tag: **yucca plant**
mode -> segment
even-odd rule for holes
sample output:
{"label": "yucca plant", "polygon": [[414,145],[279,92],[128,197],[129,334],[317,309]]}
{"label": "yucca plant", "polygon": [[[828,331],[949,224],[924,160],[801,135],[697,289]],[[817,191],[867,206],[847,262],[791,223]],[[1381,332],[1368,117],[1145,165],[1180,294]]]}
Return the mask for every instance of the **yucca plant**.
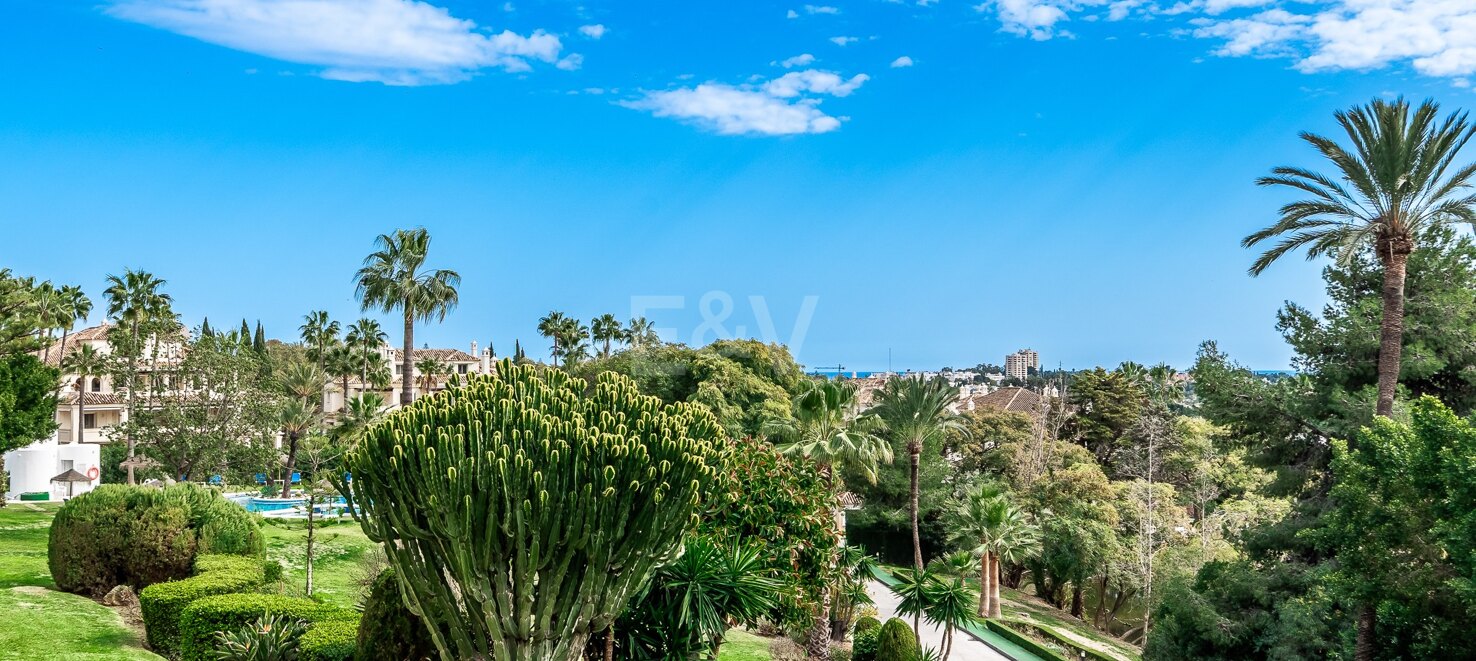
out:
{"label": "yucca plant", "polygon": [[493,375],[473,377],[464,385],[418,400],[368,427],[343,462],[354,479],[342,487],[368,536],[384,545],[409,609],[424,619],[443,659],[566,660],[583,648],[590,632],[604,630],[655,570],[674,559],[699,510],[699,499],[716,472],[719,425],[707,409],[685,404],[668,405],[641,393],[628,377],[603,373],[586,395],[585,383],[557,370],[503,360]]}
{"label": "yucca plant", "polygon": [[303,625],[297,620],[283,616],[267,614],[245,627],[235,631],[217,633],[218,647],[215,658],[219,661],[295,661],[297,657],[298,641],[304,631]]}

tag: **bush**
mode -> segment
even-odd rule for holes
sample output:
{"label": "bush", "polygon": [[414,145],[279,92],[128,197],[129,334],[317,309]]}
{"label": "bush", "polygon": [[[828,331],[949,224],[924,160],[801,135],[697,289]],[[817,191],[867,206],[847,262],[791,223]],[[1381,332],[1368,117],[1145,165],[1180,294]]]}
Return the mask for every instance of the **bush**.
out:
{"label": "bush", "polygon": [[216,661],[295,661],[298,657],[299,640],[303,633],[303,624],[298,620],[275,615],[264,615],[245,627],[237,630],[217,633],[217,650],[215,654]]}
{"label": "bush", "polygon": [[852,661],[853,655],[852,648],[842,645],[836,644],[832,644],[830,648],[830,655],[831,661]]}
{"label": "bush", "polygon": [[770,644],[769,650],[772,661],[803,661],[809,657],[804,648],[788,637],[780,637],[773,640]]}
{"label": "bush", "polygon": [[50,529],[48,545],[48,563],[54,582],[62,590],[100,598],[117,585],[127,584],[139,590],[153,584],[189,577],[197,553],[220,553],[261,556],[264,541],[255,517],[213,490],[182,483],[162,490],[144,486],[104,485],[68,501],[58,511]]}
{"label": "bush", "polygon": [[356,642],[361,621],[356,617],[341,619],[332,619],[315,623],[299,641],[299,661],[351,661],[356,657],[357,646]]}
{"label": "bush", "polygon": [[374,582],[365,603],[357,634],[357,652],[355,658],[360,661],[437,659],[439,655],[428,630],[419,617],[410,612],[404,605],[394,570],[390,568],[381,572]]}
{"label": "bush", "polygon": [[262,563],[264,583],[270,584],[282,580],[283,574],[283,566],[277,560],[267,560]]}
{"label": "bush", "polygon": [[853,634],[859,634],[869,630],[878,629],[883,625],[877,618],[869,616],[862,616],[856,620],[853,626]]}
{"label": "bush", "polygon": [[349,616],[340,609],[319,604],[311,600],[277,595],[245,593],[210,596],[198,599],[185,608],[180,624],[181,635],[178,658],[184,661],[212,661],[215,653],[216,633],[237,630],[267,614],[282,616],[310,623],[325,621],[341,621]]}
{"label": "bush", "polygon": [[263,565],[254,559],[237,556],[201,555],[196,563],[196,576],[187,579],[150,585],[139,594],[140,607],[149,644],[157,653],[171,655],[179,649],[183,613],[190,604],[204,597],[248,591],[260,586],[264,582]]}
{"label": "bush", "polygon": [[875,661],[881,626],[879,622],[875,627],[868,628],[863,630],[859,628],[853,636],[852,655],[853,661]]}
{"label": "bush", "polygon": [[894,617],[886,622],[879,631],[875,661],[917,661],[920,651],[917,639],[909,624],[900,619]]}

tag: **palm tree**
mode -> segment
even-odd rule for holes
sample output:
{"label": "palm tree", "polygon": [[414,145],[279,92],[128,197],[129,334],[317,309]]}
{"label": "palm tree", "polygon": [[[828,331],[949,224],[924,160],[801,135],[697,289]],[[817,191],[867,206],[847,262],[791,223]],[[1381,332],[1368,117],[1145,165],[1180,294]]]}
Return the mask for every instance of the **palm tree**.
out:
{"label": "palm tree", "polygon": [[345,338],[345,342],[354,349],[360,360],[360,370],[361,384],[366,387],[369,382],[369,363],[374,359],[379,348],[387,342],[387,335],[377,320],[365,317],[349,325]]}
{"label": "palm tree", "polygon": [[559,332],[562,337],[561,342],[563,346],[563,361],[565,365],[577,364],[589,357],[589,346],[590,330],[576,319],[567,318]]}
{"label": "palm tree", "polygon": [[334,431],[335,437],[340,439],[353,436],[378,419],[384,406],[384,399],[380,394],[372,392],[365,392],[354,398],[347,400],[346,406],[338,417],[337,424]]}
{"label": "palm tree", "polygon": [[608,358],[611,354],[611,348],[612,342],[619,341],[624,337],[624,331],[620,322],[614,315],[607,313],[592,320],[591,325],[592,336],[595,341],[602,343],[601,358]]}
{"label": "palm tree", "polygon": [[[1300,136],[1336,167],[1335,177],[1298,167],[1276,167],[1272,175],[1258,179],[1258,185],[1291,187],[1312,197],[1283,205],[1278,222],[1246,237],[1241,243],[1247,248],[1277,236],[1281,240],[1258,257],[1248,271],[1257,276],[1282,256],[1305,246],[1308,259],[1327,254],[1349,260],[1356,251],[1372,249],[1383,268],[1382,311],[1376,415],[1391,416],[1400,369],[1407,257],[1430,230],[1459,223],[1476,223],[1476,194],[1471,193],[1476,163],[1451,170],[1457,155],[1475,131],[1464,112],[1439,119],[1439,105],[1429,99],[1413,110],[1402,97],[1394,101],[1376,99],[1369,104],[1334,114],[1352,145],[1351,151],[1327,137],[1305,132]],[[1372,640],[1364,635],[1365,624],[1371,631],[1372,620],[1360,623],[1357,658],[1372,657]],[[1373,618],[1371,607],[1364,617]]]}
{"label": "palm tree", "polygon": [[349,389],[349,378],[360,374],[360,361],[355,349],[347,344],[338,344],[328,351],[326,363],[327,373],[340,379],[341,395],[343,399],[343,404],[340,408],[346,407],[350,398]]}
{"label": "palm tree", "polygon": [[424,393],[429,394],[435,386],[440,376],[450,372],[445,364],[433,357],[425,357],[415,363],[415,368],[419,375],[419,385]]}
{"label": "palm tree", "polygon": [[954,513],[952,530],[953,540],[979,558],[981,590],[977,610],[977,616],[996,618],[1001,617],[1000,586],[1000,573],[1001,559],[1015,564],[1039,548],[1039,531],[1024,512],[1012,504],[1007,496],[986,486],[965,498]]}
{"label": "palm tree", "polygon": [[[146,272],[127,269],[122,276],[108,275],[106,281],[108,285],[104,292],[108,302],[107,315],[116,321],[127,336],[128,342],[129,379],[127,386],[127,409],[130,420],[134,415],[135,394],[138,372],[138,361],[141,351],[141,329],[145,324],[165,318],[174,318],[171,310],[172,298],[160,291],[166,282]],[[128,484],[135,484],[134,458],[136,453],[136,441],[129,425],[126,439],[128,450]]]}
{"label": "palm tree", "polygon": [[[57,301],[58,313],[56,318],[62,331],[60,350],[65,354],[67,337],[77,321],[86,319],[89,315],[93,306],[92,302],[79,287],[72,285],[66,285],[57,290]],[[49,358],[49,347],[45,358]]]}
{"label": "palm tree", "polygon": [[[837,549],[844,545],[844,511],[837,506],[838,472],[849,468],[859,472],[870,482],[875,483],[879,464],[892,462],[892,446],[876,434],[881,424],[875,416],[858,412],[855,387],[843,382],[811,382],[810,387],[795,397],[793,403],[794,419],[773,421],[765,425],[766,435],[775,442],[780,452],[804,457],[814,462],[832,493],[831,515],[835,523]],[[810,635],[809,653],[811,659],[828,659],[830,588],[826,586],[821,589],[820,608]]]}
{"label": "palm tree", "polygon": [[282,478],[284,483],[282,497],[289,497],[291,492],[291,474],[295,465],[299,441],[318,424],[319,416],[314,406],[306,399],[289,396],[279,412],[279,424],[288,443],[288,452],[286,456]]}
{"label": "palm tree", "polygon": [[936,579],[926,587],[927,593],[924,614],[929,623],[943,626],[944,632],[942,659],[946,661],[951,653],[954,630],[974,622],[978,618],[970,612],[969,605],[973,595],[961,577],[955,577],[949,580]]}
{"label": "palm tree", "polygon": [[966,431],[959,416],[948,409],[955,400],[957,391],[941,378],[927,379],[915,377],[889,379],[877,393],[874,411],[895,438],[904,441],[910,462],[910,492],[909,503],[914,554],[914,569],[923,569],[919,529],[919,471],[920,457],[924,447],[941,448],[948,431]]}
{"label": "palm tree", "polygon": [[654,324],[643,317],[630,319],[624,332],[623,339],[631,348],[642,348],[659,344],[659,337],[654,328]]}
{"label": "palm tree", "polygon": [[285,394],[292,398],[311,402],[316,399],[321,402],[320,395],[327,379],[321,371],[313,363],[294,361],[283,366],[277,378],[278,383]]}
{"label": "palm tree", "polygon": [[564,331],[570,319],[561,312],[557,311],[552,311],[539,320],[537,328],[540,335],[552,341],[551,356],[555,365],[559,365],[559,359],[563,354],[562,342],[565,338]]}
{"label": "palm tree", "polygon": [[61,364],[63,371],[78,374],[75,388],[77,392],[77,423],[75,431],[75,443],[82,443],[84,439],[85,415],[85,397],[89,376],[101,373],[106,365],[106,358],[91,344],[81,344],[78,348],[62,357]]}
{"label": "palm tree", "polygon": [[396,230],[393,235],[380,235],[375,241],[379,249],[366,258],[363,266],[357,273],[357,293],[365,310],[376,306],[388,313],[397,310],[403,312],[404,326],[400,404],[405,405],[412,401],[413,324],[417,320],[442,320],[459,302],[457,288],[460,284],[460,276],[454,271],[443,269],[427,271],[424,267],[431,237],[423,227],[410,230]]}
{"label": "palm tree", "polygon": [[330,319],[328,312],[324,311],[314,311],[304,315],[304,322],[299,328],[302,341],[308,349],[308,356],[316,362],[320,370],[326,370],[329,350],[339,342],[338,337],[340,326],[338,322]]}

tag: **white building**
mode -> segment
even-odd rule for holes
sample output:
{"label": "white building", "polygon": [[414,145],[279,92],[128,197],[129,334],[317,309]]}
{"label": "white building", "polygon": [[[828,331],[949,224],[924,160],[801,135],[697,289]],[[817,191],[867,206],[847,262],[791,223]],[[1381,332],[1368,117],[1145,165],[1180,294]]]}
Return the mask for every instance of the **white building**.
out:
{"label": "white building", "polygon": [[[4,464],[10,475],[10,487],[4,498],[16,499],[22,494],[41,492],[49,494],[49,500],[55,501],[88,492],[101,483],[100,445],[93,443],[60,443],[55,436],[26,447],[4,454]],[[86,482],[53,481],[71,471],[87,478]]]}
{"label": "white building", "polygon": [[1005,373],[1009,378],[1027,379],[1032,369],[1038,373],[1040,364],[1037,352],[1026,348],[1006,356],[1005,365]]}

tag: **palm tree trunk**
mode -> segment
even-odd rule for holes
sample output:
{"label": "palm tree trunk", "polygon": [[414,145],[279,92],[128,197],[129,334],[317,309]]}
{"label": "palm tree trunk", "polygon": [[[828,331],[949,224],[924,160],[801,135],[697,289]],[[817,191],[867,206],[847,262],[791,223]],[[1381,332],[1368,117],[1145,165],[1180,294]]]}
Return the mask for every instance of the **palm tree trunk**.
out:
{"label": "palm tree trunk", "polygon": [[919,522],[919,481],[920,445],[914,441],[909,443],[910,467],[910,498],[909,502],[911,522],[911,530],[914,554],[914,569],[920,572],[923,568],[923,562],[920,545]]}
{"label": "palm tree trunk", "polygon": [[1408,255],[1412,247],[1407,240],[1380,241],[1380,257],[1384,267],[1382,291],[1382,312],[1380,346],[1378,362],[1378,394],[1376,414],[1387,417],[1392,415],[1401,363],[1403,321],[1404,317],[1404,293]]}
{"label": "palm tree trunk", "polygon": [[1374,629],[1376,621],[1376,612],[1373,604],[1365,604],[1360,607],[1356,627],[1356,638],[1354,656],[1355,661],[1371,661],[1375,658]]}
{"label": "palm tree trunk", "polygon": [[313,571],[314,549],[314,500],[312,491],[308,491],[308,498],[306,551],[305,574],[306,572],[305,589],[306,595],[310,597],[313,595],[313,581],[314,575]]}
{"label": "palm tree trunk", "polygon": [[614,622],[612,621],[605,632],[604,647],[604,661],[614,661]]}
{"label": "palm tree trunk", "polygon": [[281,497],[286,498],[290,496],[291,490],[291,475],[295,462],[298,444],[298,436],[295,434],[289,434],[289,451],[284,468],[283,477],[284,485]]}
{"label": "palm tree trunk", "polygon": [[127,457],[129,465],[127,471],[127,484],[136,485],[134,461],[136,450],[136,443],[133,430],[135,395],[138,374],[137,365],[138,338],[139,334],[136,320],[133,325],[132,334],[133,347],[130,351],[130,378],[128,386],[127,410],[129,421],[127,439]]}
{"label": "palm tree trunk", "polygon": [[992,566],[990,562],[990,553],[986,551],[981,557],[980,578],[980,589],[979,602],[976,614],[980,617],[986,617],[989,612],[989,601],[991,597],[992,573]]}
{"label": "palm tree trunk", "polygon": [[84,438],[85,420],[85,404],[84,400],[86,375],[79,375],[77,398],[78,398],[77,404],[78,410],[77,423],[75,433],[75,443],[79,444],[83,442]]}
{"label": "palm tree trunk", "polygon": [[831,592],[829,584],[821,587],[819,608],[814,616],[806,647],[808,659],[822,661],[830,661],[830,619],[829,614],[831,603]]}
{"label": "palm tree trunk", "polygon": [[989,610],[988,616],[995,619],[1002,617],[1000,582],[1000,567],[999,556],[996,554],[990,554],[990,572],[991,576],[990,587]]}
{"label": "palm tree trunk", "polygon": [[404,334],[402,360],[402,391],[400,397],[400,405],[408,405],[412,400],[411,394],[413,387],[413,362],[412,358],[413,344],[413,315],[409,301],[405,301]]}

